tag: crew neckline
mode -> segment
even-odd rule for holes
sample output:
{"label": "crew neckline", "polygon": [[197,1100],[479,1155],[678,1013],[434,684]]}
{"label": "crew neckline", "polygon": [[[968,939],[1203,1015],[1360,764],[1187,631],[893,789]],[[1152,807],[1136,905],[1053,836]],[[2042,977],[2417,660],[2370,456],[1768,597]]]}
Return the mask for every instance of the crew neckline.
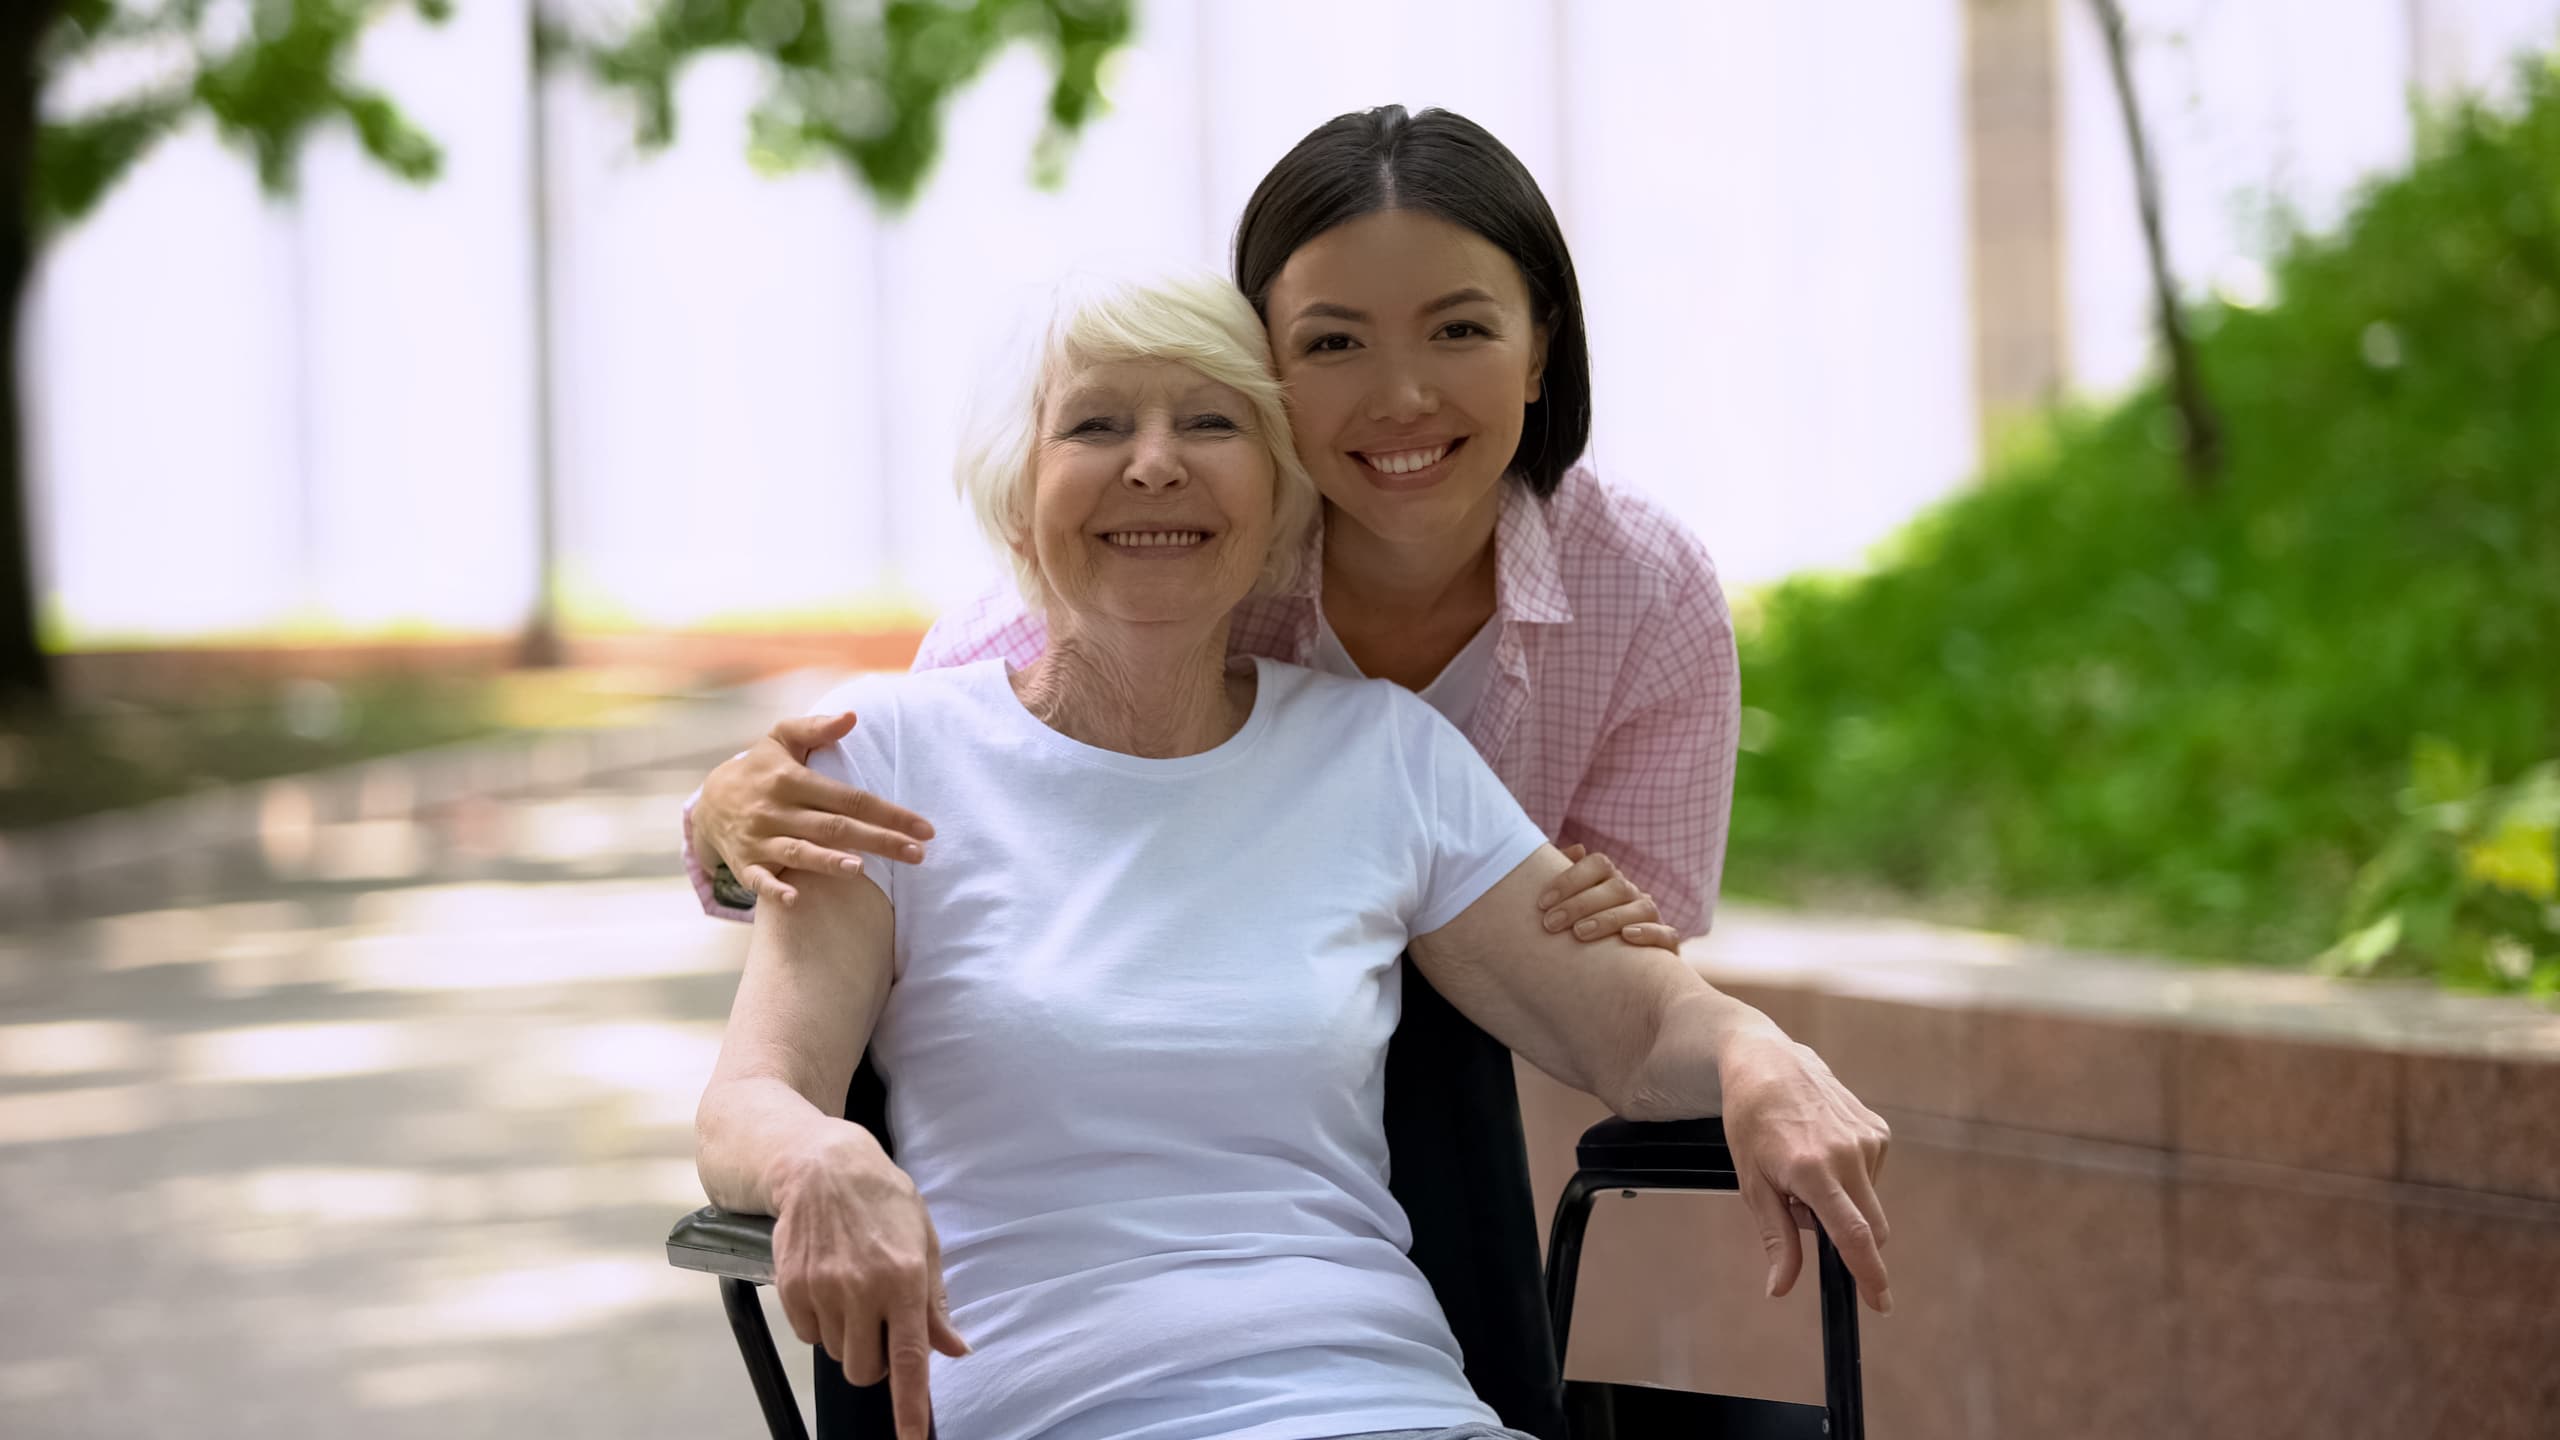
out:
{"label": "crew neckline", "polygon": [[1210,749],[1191,755],[1161,758],[1142,757],[1087,744],[1055,729],[1028,710],[1010,682],[1015,669],[1000,656],[970,668],[983,670],[979,683],[993,686],[993,696],[1018,730],[1040,745],[1068,759],[1138,777],[1177,778],[1225,767],[1253,749],[1267,729],[1275,700],[1274,662],[1259,656],[1235,656],[1228,661],[1230,674],[1235,665],[1249,661],[1255,668],[1255,691],[1250,712],[1235,734]]}

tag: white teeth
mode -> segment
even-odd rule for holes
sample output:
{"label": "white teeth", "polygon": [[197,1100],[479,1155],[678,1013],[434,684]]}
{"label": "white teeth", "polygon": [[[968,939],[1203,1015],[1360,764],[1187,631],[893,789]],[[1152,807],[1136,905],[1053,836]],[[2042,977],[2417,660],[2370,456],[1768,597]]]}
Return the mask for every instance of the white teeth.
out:
{"label": "white teeth", "polygon": [[1439,462],[1448,452],[1451,447],[1445,443],[1433,449],[1365,454],[1364,458],[1376,469],[1389,474],[1404,474],[1427,468]]}
{"label": "white teeth", "polygon": [[1103,537],[1111,543],[1135,547],[1186,546],[1203,542],[1207,537],[1204,532],[1111,532]]}

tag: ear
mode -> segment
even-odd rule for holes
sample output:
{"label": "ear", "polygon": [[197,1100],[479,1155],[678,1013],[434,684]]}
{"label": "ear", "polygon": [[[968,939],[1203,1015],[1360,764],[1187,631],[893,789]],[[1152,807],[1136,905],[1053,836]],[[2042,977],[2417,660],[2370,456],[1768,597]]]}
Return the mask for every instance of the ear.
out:
{"label": "ear", "polygon": [[1527,393],[1524,404],[1534,404],[1543,398],[1543,375],[1548,353],[1549,332],[1546,326],[1540,325],[1533,328],[1532,349],[1529,369],[1526,377]]}

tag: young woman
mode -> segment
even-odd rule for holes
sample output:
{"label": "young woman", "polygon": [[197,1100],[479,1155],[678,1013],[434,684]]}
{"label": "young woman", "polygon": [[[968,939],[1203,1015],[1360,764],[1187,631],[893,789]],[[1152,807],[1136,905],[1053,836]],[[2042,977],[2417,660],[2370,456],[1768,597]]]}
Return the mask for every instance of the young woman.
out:
{"label": "young woman", "polygon": [[[1535,899],[1550,930],[1666,947],[1708,928],[1721,875],[1740,707],[1729,612],[1705,548],[1659,507],[1579,466],[1592,414],[1590,367],[1576,274],[1557,220],[1526,168],[1491,134],[1451,112],[1387,107],[1338,117],[1307,136],[1269,172],[1247,205],[1235,239],[1235,279],[1265,321],[1297,448],[1324,499],[1318,550],[1293,592],[1247,599],[1230,630],[1235,650],[1408,686],[1457,724],[1538,825],[1577,863]],[[842,715],[790,720],[712,774],[687,816],[687,862],[707,910],[740,919],[756,896],[791,902],[791,871],[859,870],[863,854],[922,861],[932,820],[816,775],[804,761],[857,723]],[[1027,667],[1046,646],[1044,621],[1009,587],[937,623],[915,661],[922,670],[996,657]]]}

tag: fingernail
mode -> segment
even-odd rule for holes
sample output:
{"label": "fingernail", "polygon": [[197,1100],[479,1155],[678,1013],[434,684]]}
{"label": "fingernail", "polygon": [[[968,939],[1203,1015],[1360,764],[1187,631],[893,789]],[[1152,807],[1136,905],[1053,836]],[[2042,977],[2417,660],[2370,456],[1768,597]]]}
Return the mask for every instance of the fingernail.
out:
{"label": "fingernail", "polygon": [[904,859],[910,863],[920,862],[924,856],[922,846],[911,844],[904,847],[902,853]]}
{"label": "fingernail", "polygon": [[1567,918],[1562,911],[1558,910],[1549,913],[1545,918],[1544,925],[1546,930],[1553,932],[1561,930],[1566,923]]}
{"label": "fingernail", "polygon": [[1578,924],[1575,928],[1578,937],[1586,939],[1590,938],[1596,933],[1597,925],[1594,921],[1587,920]]}
{"label": "fingernail", "polygon": [[1879,1303],[1878,1308],[1880,1314],[1889,1315],[1893,1312],[1894,1306],[1893,1299],[1889,1288],[1879,1292],[1878,1299]]}
{"label": "fingernail", "polygon": [[840,870],[849,873],[858,873],[861,868],[861,863],[857,857],[846,857],[840,861]]}
{"label": "fingernail", "polygon": [[1774,1271],[1768,1274],[1765,1283],[1765,1293],[1767,1297],[1774,1298],[1777,1293],[1777,1277]]}
{"label": "fingernail", "polygon": [[1553,891],[1548,891],[1541,894],[1536,903],[1542,910],[1552,906],[1558,898]]}
{"label": "fingernail", "polygon": [[929,823],[920,821],[912,833],[917,840],[929,840],[934,838],[935,833],[934,829]]}

